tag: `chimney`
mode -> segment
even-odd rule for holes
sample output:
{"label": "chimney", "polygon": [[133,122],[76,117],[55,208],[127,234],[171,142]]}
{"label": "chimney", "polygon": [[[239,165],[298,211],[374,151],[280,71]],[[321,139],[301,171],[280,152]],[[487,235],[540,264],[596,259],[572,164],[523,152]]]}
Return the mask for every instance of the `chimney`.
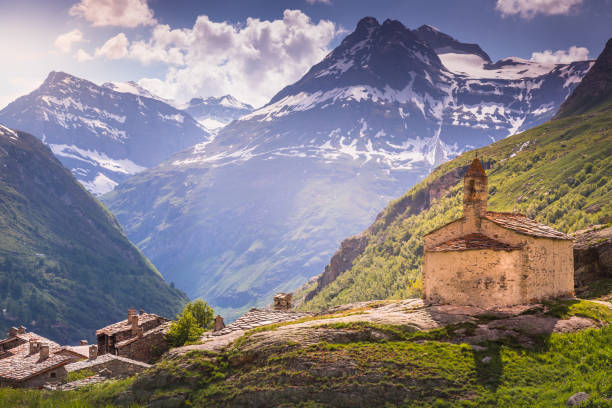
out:
{"label": "chimney", "polygon": [[15,327],[11,327],[8,331],[8,338],[12,338],[17,336],[18,332],[18,329]]}
{"label": "chimney", "polygon": [[88,345],[88,341],[86,340],[80,340],[80,346]]}
{"label": "chimney", "polygon": [[137,316],[137,312],[134,308],[130,308],[128,311],[128,318],[127,320],[129,325],[130,323],[131,325],[133,316]]}
{"label": "chimney", "polygon": [[136,335],[139,334],[140,328],[138,324],[139,322],[139,317],[138,315],[134,315],[131,319],[131,329],[132,335]]}
{"label": "chimney", "polygon": [[469,167],[467,172],[464,177],[464,186],[463,209],[465,219],[470,232],[476,232],[480,230],[481,222],[481,217],[485,216],[487,210],[488,188],[488,179],[479,159],[475,158]]}
{"label": "chimney", "polygon": [[29,353],[30,355],[38,353],[40,344],[38,343],[37,339],[33,338],[29,340]]}
{"label": "chimney", "polygon": [[218,314],[215,318],[213,331],[216,332],[221,330],[226,327],[225,326],[223,318],[219,315]]}
{"label": "chimney", "polygon": [[292,294],[290,293],[279,293],[274,296],[274,310],[290,310],[292,307]]}
{"label": "chimney", "polygon": [[90,345],[89,348],[89,360],[94,360],[97,358],[98,354],[98,349],[97,345]]}
{"label": "chimney", "polygon": [[25,334],[26,332],[26,328],[24,326],[20,325],[17,329],[17,333],[20,334]]}
{"label": "chimney", "polygon": [[43,360],[48,358],[49,356],[49,345],[46,343],[42,343],[44,344],[40,344],[40,349],[39,347],[40,355],[40,359]]}
{"label": "chimney", "polygon": [[143,315],[144,314],[144,310],[143,309],[139,309],[139,315]]}

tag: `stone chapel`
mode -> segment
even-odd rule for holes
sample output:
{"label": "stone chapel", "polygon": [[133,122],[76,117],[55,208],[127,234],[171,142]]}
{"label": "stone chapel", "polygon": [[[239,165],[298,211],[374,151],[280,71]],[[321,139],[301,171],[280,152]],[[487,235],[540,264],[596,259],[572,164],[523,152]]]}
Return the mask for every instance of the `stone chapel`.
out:
{"label": "stone chapel", "polygon": [[518,213],[497,212],[487,211],[488,185],[487,176],[479,159],[475,157],[464,177],[463,217],[432,231],[425,236],[425,247],[423,262],[423,294],[425,301],[430,303],[467,305],[490,308],[530,303],[549,298],[573,295],[574,281],[573,242],[569,236]]}

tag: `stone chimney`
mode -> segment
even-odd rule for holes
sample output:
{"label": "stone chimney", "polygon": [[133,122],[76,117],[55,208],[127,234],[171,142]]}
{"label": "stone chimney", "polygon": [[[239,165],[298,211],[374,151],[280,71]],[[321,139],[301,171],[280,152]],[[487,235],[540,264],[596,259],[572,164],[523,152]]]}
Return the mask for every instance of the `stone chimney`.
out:
{"label": "stone chimney", "polygon": [[29,340],[29,353],[30,355],[38,353],[39,351],[40,344],[37,339],[33,338]]}
{"label": "stone chimney", "polygon": [[20,334],[25,334],[26,332],[26,328],[22,325],[17,328],[17,333]]}
{"label": "stone chimney", "polygon": [[137,313],[137,312],[134,308],[130,308],[128,311],[128,316],[127,320],[128,324],[132,324],[132,319],[134,316],[138,316]]}
{"label": "stone chimney", "polygon": [[472,162],[467,172],[464,177],[464,187],[463,210],[467,225],[476,231],[480,230],[481,222],[481,218],[485,215],[487,210],[488,188],[488,179],[479,159],[475,158]]}
{"label": "stone chimney", "polygon": [[292,307],[292,294],[290,293],[279,293],[274,296],[274,309],[277,310],[290,310]]}
{"label": "stone chimney", "polygon": [[11,327],[8,331],[8,338],[12,338],[17,336],[18,332],[18,329],[15,327]]}
{"label": "stone chimney", "polygon": [[225,326],[223,318],[219,315],[218,314],[215,318],[213,331],[216,332],[221,330],[226,327]]}
{"label": "stone chimney", "polygon": [[139,327],[139,317],[138,315],[134,315],[131,319],[131,331],[132,335],[138,335],[139,337],[142,336],[142,328]]}
{"label": "stone chimney", "polygon": [[97,345],[90,345],[88,350],[89,352],[89,360],[94,360],[97,358],[98,354],[98,349]]}
{"label": "stone chimney", "polygon": [[88,341],[86,340],[80,340],[80,346],[88,345]]}
{"label": "stone chimney", "polygon": [[40,350],[39,348],[40,355],[40,359],[43,360],[48,358],[49,356],[49,350],[50,348],[48,344],[46,343],[42,343],[44,344],[40,344]]}

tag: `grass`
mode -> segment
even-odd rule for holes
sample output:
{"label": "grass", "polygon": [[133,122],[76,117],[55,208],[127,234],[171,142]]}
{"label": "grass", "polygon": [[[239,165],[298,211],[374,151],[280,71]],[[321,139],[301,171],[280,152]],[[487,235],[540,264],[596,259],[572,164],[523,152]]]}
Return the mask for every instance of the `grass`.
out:
{"label": "grass", "polygon": [[[155,401],[162,406],[168,399],[177,398],[187,406],[225,407],[240,406],[326,407],[347,406],[428,407],[562,407],[569,396],[580,391],[590,393],[587,407],[612,407],[612,384],[609,379],[612,368],[612,312],[605,305],[583,300],[560,300],[544,303],[543,313],[565,319],[576,315],[598,320],[602,327],[571,333],[557,333],[539,337],[535,347],[523,348],[508,340],[481,343],[482,350],[460,343],[461,337],[475,330],[476,324],[458,324],[423,332],[409,327],[358,322],[350,323],[326,323],[307,329],[376,330],[387,334],[387,339],[346,343],[323,342],[307,346],[292,342],[286,347],[262,343],[257,354],[248,359],[237,358],[251,335],[244,335],[229,353],[195,351],[164,360],[136,379],[93,386],[81,391],[51,393],[42,391],[0,390],[0,406],[33,407],[110,407],[120,393],[129,388],[139,399],[129,401],[145,405]],[[274,327],[251,331],[263,334]]]}
{"label": "grass", "polygon": [[[113,408],[118,406],[113,404],[113,402],[117,395],[124,390],[135,380],[131,378],[126,380],[114,381],[110,381],[89,386],[80,390],[63,392],[59,391],[48,391],[4,388],[0,388],[0,406],[14,408],[99,408]],[[137,408],[141,405],[133,404],[127,406],[130,408]]]}

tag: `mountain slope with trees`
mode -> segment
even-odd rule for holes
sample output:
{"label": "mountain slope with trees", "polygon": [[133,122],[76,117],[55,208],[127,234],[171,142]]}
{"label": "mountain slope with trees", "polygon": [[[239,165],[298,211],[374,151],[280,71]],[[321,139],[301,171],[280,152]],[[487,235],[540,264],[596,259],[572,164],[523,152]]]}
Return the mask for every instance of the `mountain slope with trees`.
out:
{"label": "mountain slope with trees", "polygon": [[115,218],[80,185],[74,177],[54,156],[51,150],[34,136],[0,126],[0,331],[4,332],[8,327],[22,325],[35,332],[61,342],[74,342],[82,338],[92,338],[95,330],[117,320],[122,320],[128,307],[135,307],[173,318],[187,300],[184,294],[168,285],[153,265],[129,242]]}

